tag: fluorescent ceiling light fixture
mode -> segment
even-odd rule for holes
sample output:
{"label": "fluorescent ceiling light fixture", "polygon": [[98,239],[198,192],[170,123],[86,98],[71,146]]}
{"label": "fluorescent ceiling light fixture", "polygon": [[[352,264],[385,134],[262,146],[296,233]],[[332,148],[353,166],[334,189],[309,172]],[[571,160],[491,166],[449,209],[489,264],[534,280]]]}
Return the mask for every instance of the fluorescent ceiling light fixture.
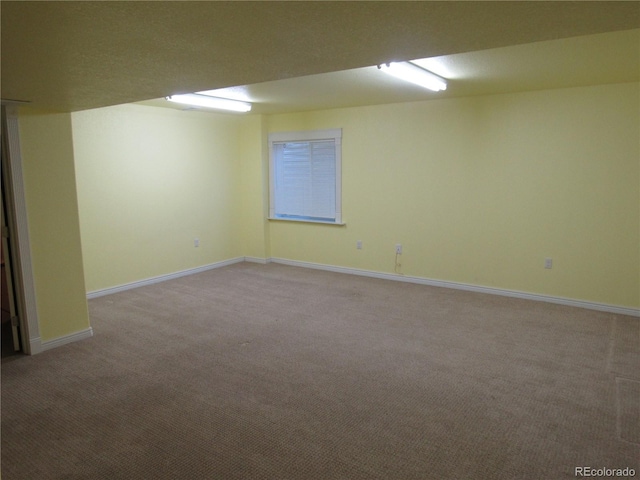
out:
{"label": "fluorescent ceiling light fixture", "polygon": [[444,79],[410,62],[391,62],[391,63],[379,65],[378,68],[384,72],[392,76],[434,91],[446,90],[447,85]]}
{"label": "fluorescent ceiling light fixture", "polygon": [[166,100],[177,103],[200,107],[233,111],[238,112],[247,112],[251,110],[252,106],[250,103],[218,97],[214,97],[206,95],[193,93],[189,94],[184,94],[174,95],[166,97]]}

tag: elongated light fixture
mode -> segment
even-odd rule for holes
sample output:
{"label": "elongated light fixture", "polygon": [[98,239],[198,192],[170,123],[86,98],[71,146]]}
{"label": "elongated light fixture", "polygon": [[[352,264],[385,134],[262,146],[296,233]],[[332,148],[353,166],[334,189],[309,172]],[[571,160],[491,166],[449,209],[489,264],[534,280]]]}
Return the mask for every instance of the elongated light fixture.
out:
{"label": "elongated light fixture", "polygon": [[252,106],[250,103],[235,100],[192,93],[190,94],[184,94],[174,95],[166,97],[166,100],[177,103],[213,109],[219,109],[240,112],[247,112],[251,110]]}
{"label": "elongated light fixture", "polygon": [[446,90],[447,86],[446,81],[442,78],[410,62],[391,62],[391,63],[379,65],[378,68],[384,72],[392,76],[434,91]]}

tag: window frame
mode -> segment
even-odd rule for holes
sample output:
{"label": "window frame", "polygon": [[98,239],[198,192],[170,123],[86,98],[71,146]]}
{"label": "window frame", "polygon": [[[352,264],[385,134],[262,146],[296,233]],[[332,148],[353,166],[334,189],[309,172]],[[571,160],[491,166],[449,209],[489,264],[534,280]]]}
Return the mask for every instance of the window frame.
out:
{"label": "window frame", "polygon": [[[342,128],[315,130],[307,131],[276,132],[268,134],[269,152],[269,220],[314,223],[333,225],[344,225],[342,218],[342,180],[341,176],[342,166]],[[304,142],[325,141],[327,140],[333,140],[335,149],[335,220],[331,220],[316,218],[309,216],[294,216],[290,217],[282,216],[278,216],[276,212],[276,177],[277,171],[274,145],[289,142]]]}

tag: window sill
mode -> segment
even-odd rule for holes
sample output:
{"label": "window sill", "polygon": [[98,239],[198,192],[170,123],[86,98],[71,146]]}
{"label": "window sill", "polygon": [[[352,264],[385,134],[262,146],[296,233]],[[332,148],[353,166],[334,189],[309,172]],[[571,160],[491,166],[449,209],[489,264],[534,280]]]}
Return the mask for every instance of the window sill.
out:
{"label": "window sill", "polygon": [[302,219],[290,218],[286,218],[268,217],[268,221],[284,222],[307,223],[318,224],[338,226],[346,226],[346,223],[342,222],[341,223],[326,221],[318,220]]}

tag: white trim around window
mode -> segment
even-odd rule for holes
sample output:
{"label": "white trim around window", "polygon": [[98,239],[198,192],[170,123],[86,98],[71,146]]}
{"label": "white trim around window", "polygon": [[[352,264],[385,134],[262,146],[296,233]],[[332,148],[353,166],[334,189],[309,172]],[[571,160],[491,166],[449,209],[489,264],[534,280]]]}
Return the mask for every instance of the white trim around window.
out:
{"label": "white trim around window", "polygon": [[269,180],[270,196],[269,219],[276,220],[342,225],[341,204],[341,151],[342,129],[337,129],[270,133],[269,138]]}

